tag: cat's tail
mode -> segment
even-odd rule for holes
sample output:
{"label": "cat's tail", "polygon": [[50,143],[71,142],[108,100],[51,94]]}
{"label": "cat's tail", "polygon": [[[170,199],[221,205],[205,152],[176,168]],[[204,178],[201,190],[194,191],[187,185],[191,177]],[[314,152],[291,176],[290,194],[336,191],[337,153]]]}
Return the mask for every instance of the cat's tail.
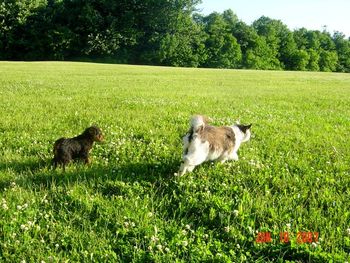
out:
{"label": "cat's tail", "polygon": [[191,129],[193,133],[197,133],[203,130],[208,123],[208,121],[209,121],[207,117],[200,115],[196,115],[191,117],[190,123]]}

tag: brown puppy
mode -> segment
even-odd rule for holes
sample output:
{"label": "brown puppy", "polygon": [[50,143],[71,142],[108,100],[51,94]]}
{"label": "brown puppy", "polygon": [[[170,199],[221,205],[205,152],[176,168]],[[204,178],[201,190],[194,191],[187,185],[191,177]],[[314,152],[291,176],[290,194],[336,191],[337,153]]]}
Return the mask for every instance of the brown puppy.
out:
{"label": "brown puppy", "polygon": [[95,126],[91,126],[85,130],[82,134],[77,136],[73,138],[61,138],[57,140],[54,144],[54,150],[53,148],[54,157],[52,161],[55,169],[59,163],[62,166],[64,171],[67,164],[73,160],[83,160],[86,164],[90,163],[89,157],[89,153],[95,141],[100,142],[104,140],[103,135],[101,129]]}

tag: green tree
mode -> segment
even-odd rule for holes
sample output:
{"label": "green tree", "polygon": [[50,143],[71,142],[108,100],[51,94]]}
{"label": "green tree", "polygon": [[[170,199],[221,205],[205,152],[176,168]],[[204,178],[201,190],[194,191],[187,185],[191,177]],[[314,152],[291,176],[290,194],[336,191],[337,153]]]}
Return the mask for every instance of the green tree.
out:
{"label": "green tree", "polygon": [[338,60],[338,56],[336,52],[334,51],[321,50],[319,63],[321,72],[322,71],[329,71],[327,72],[335,71],[337,67]]}
{"label": "green tree", "polygon": [[307,67],[308,70],[313,71],[319,71],[319,65],[320,55],[316,50],[312,49],[308,49],[307,52],[309,56],[309,61]]}
{"label": "green tree", "polygon": [[239,45],[235,37],[230,33],[229,26],[225,20],[223,16],[217,13],[212,13],[204,19],[205,26],[205,30],[208,36],[206,40],[206,47],[208,56],[206,62],[202,65],[206,67],[225,68],[238,68],[241,62],[242,56],[241,50]]}
{"label": "green tree", "polygon": [[304,71],[307,70],[307,65],[308,67],[310,57],[307,51],[302,49],[301,50],[297,50],[293,55],[293,66],[292,64],[293,69],[298,70]]}
{"label": "green tree", "polygon": [[[136,15],[136,23],[138,31],[137,44],[132,51],[133,55],[132,61],[135,63],[158,64],[167,60],[163,57],[159,57],[160,54],[164,55],[165,53],[160,49],[163,49],[165,43],[171,41],[173,46],[178,46],[177,50],[183,50],[182,45],[175,43],[177,42],[176,38],[182,34],[188,34],[183,36],[189,45],[197,42],[197,36],[191,39],[191,29],[197,30],[189,21],[195,9],[196,4],[198,4],[199,0],[135,0],[138,1]],[[185,29],[189,24],[191,24],[191,28]],[[172,52],[165,52],[168,53],[174,55]]]}
{"label": "green tree", "polygon": [[274,56],[279,60],[281,68],[289,69],[293,69],[293,59],[294,55],[297,50],[297,46],[295,42],[293,37],[293,33],[289,30],[287,26],[283,24],[280,20],[271,19],[267,17],[263,16],[254,22],[253,25],[259,35],[265,37],[267,45],[270,47],[273,56]]}
{"label": "green tree", "polygon": [[301,50],[306,50],[308,47],[309,49],[309,40],[307,34],[308,34],[308,30],[305,28],[301,28],[299,29],[294,31],[293,34],[294,40],[296,44],[298,49]]}
{"label": "green tree", "polygon": [[168,33],[163,37],[160,44],[159,57],[159,62],[163,65],[178,66],[197,67],[201,64],[206,60],[207,56],[205,48],[205,38],[206,36],[200,25],[195,23],[190,17],[188,17],[184,26],[176,32],[172,34]]}
{"label": "green tree", "polygon": [[350,72],[350,40],[345,40],[345,35],[339,32],[335,32],[333,36],[333,40],[335,44],[338,57],[337,71],[344,72]]}
{"label": "green tree", "polygon": [[26,33],[26,28],[25,28],[29,18],[35,14],[37,10],[46,4],[46,0],[22,0],[24,1],[16,0],[3,0],[0,4],[0,59],[21,59],[22,50],[30,49],[31,42],[27,42],[24,36]]}
{"label": "green tree", "polygon": [[236,37],[237,41],[241,48],[243,56],[242,61],[242,68],[263,69],[280,69],[280,64],[278,60],[275,55],[274,51],[268,45],[265,36],[259,36],[255,29],[247,25],[243,22],[239,20],[232,29],[232,34]]}

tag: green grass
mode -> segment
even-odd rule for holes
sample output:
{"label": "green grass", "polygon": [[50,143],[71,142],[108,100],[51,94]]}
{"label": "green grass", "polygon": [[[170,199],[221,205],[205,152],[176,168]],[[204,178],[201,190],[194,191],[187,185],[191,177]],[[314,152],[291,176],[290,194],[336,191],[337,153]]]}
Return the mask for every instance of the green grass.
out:
{"label": "green grass", "polygon": [[[66,262],[175,262],[270,262],[292,261],[297,262],[343,262],[349,260],[350,238],[348,231],[350,227],[350,149],[349,145],[350,117],[350,75],[330,73],[190,69],[79,63],[18,63],[0,62],[0,261],[5,262]],[[182,137],[188,129],[190,115],[199,113],[212,117],[214,125],[229,125],[239,118],[242,123],[253,123],[251,141],[242,145],[239,153],[240,161],[222,164],[207,162],[181,178],[173,176],[180,164],[182,149]],[[71,137],[79,134],[91,124],[97,124],[104,130],[106,141],[95,145],[92,151],[93,165],[71,164],[65,172],[50,169],[53,142],[62,136]],[[296,242],[299,231],[319,233],[319,242],[313,244]],[[271,232],[272,243],[260,244],[255,242],[258,232]],[[279,232],[288,231],[291,242],[285,245],[279,241]]]}

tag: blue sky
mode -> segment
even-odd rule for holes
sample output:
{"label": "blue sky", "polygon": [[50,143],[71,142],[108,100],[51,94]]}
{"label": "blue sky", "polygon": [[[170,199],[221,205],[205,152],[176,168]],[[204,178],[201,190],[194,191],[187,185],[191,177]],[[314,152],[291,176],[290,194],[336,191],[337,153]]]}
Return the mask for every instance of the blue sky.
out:
{"label": "blue sky", "polygon": [[274,19],[279,19],[292,30],[303,27],[314,30],[323,30],[323,26],[327,26],[327,30],[330,32],[337,31],[343,32],[347,37],[350,37],[350,0],[259,0],[202,0],[202,3],[198,7],[204,15],[216,11],[221,12],[227,9],[231,9],[237,14],[238,18],[247,23],[250,24],[255,20],[264,15]]}

